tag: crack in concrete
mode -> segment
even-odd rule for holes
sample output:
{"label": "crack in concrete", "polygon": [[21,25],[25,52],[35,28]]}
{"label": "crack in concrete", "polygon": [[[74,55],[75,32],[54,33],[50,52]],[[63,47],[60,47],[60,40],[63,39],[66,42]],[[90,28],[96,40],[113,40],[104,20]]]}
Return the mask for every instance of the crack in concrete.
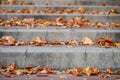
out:
{"label": "crack in concrete", "polygon": [[26,49],[25,54],[25,62],[24,67],[27,63],[26,59],[27,60],[28,53],[27,55],[28,52],[28,49]]}
{"label": "crack in concrete", "polygon": [[112,50],[113,54],[112,56],[113,56],[112,58],[115,69],[117,67],[115,62],[115,58],[114,57],[115,57],[114,53],[115,55],[114,50]]}
{"label": "crack in concrete", "polygon": [[45,37],[48,41],[48,31],[46,31],[46,33]]}
{"label": "crack in concrete", "polygon": [[88,54],[87,56],[87,50],[85,48],[85,55],[86,67],[88,65],[87,58]]}

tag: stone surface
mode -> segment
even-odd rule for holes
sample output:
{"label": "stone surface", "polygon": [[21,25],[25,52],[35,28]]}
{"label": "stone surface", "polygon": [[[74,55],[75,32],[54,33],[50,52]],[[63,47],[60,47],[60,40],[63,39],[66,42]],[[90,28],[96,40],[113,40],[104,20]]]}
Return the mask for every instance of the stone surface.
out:
{"label": "stone surface", "polygon": [[62,19],[66,18],[64,19],[69,18],[82,17],[83,18],[91,20],[89,21],[98,22],[98,21],[102,22],[100,21],[105,22],[119,22],[119,19],[120,15],[119,14],[111,15],[105,14],[107,15],[103,14],[98,14],[100,15],[96,14],[92,15],[94,14],[19,14],[15,13],[17,14],[5,13],[1,13],[0,16],[0,18],[4,18],[5,20],[9,20],[14,17],[17,17],[21,19],[26,18],[32,18],[39,19],[37,18],[46,19],[50,19],[55,20],[59,17],[61,16],[62,17],[64,18]]}
{"label": "stone surface", "polygon": [[44,76],[40,77],[36,75],[28,75],[16,76],[12,78],[5,77],[2,75],[0,75],[0,79],[1,78],[0,80],[116,80],[120,80],[120,76],[118,75],[112,75],[108,78],[99,78],[96,76],[84,76],[86,75],[82,76],[76,76],[76,77],[69,74],[62,74],[58,75],[52,74],[46,74],[46,77],[42,77]]}
{"label": "stone surface", "polygon": [[5,29],[1,28],[0,31],[0,35],[1,33],[0,37],[7,35],[8,35],[12,36],[18,40],[26,40],[26,41],[35,39],[38,35],[39,36],[42,38],[46,38],[48,40],[54,40],[61,41],[65,41],[73,39],[80,41],[81,41],[83,37],[88,37],[92,39],[93,40],[95,40],[101,37],[106,38],[108,36],[112,38],[114,42],[115,41],[120,41],[120,30],[106,30],[100,29],[102,30],[98,29],[64,29],[58,28],[60,29],[56,29],[53,27],[48,27],[46,28],[38,28],[34,29],[30,28],[32,29],[20,28],[11,28]]}
{"label": "stone surface", "polygon": [[[70,6],[64,5],[21,5],[23,6],[19,5],[15,6],[16,5],[0,5],[0,8],[4,8],[9,10],[14,9],[15,10],[24,9],[28,8],[26,9],[34,9],[43,10],[47,8],[45,7],[52,9],[58,10],[59,9],[71,9],[78,10],[79,8],[79,6],[74,5]],[[87,6],[89,5],[85,6],[83,4],[82,8],[83,7],[88,11],[94,10],[103,11],[107,11],[113,9],[115,9],[119,11],[120,9],[120,7],[118,6]]]}
{"label": "stone surface", "polygon": [[48,4],[49,5],[66,5],[70,4],[75,5],[79,4],[86,5],[97,5],[104,4],[111,5],[120,4],[120,3],[117,3],[120,1],[116,0],[112,1],[114,0],[101,0],[103,1],[99,0],[91,0],[93,1],[89,0],[85,1],[86,0],[18,0],[21,1],[32,1],[37,4],[42,5]]}
{"label": "stone surface", "polygon": [[59,70],[71,68],[76,67],[85,67],[89,66],[93,67],[97,67],[101,69],[105,69],[109,67],[112,67],[114,69],[119,69],[120,67],[119,56],[120,58],[120,49],[116,48],[111,48],[107,49],[103,48],[95,47],[90,46],[90,47],[71,47],[64,46],[48,47],[39,47],[21,46],[17,46],[19,47],[13,46],[6,46],[2,47],[1,45],[0,50],[0,61],[4,66],[13,62],[16,62],[18,66],[23,67],[29,66],[30,65],[34,65],[32,66],[38,65],[50,67],[54,67],[55,69],[59,69]]}

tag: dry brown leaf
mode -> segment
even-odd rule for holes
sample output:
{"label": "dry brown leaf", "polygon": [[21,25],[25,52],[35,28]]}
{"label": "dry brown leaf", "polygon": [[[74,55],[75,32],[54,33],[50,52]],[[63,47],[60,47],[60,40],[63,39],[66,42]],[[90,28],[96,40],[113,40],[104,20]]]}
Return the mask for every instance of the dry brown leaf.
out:
{"label": "dry brown leaf", "polygon": [[101,71],[97,68],[92,68],[91,71],[92,69],[92,74],[97,74]]}
{"label": "dry brown leaf", "polygon": [[44,70],[48,72],[47,73],[55,74],[56,72],[56,70],[52,68],[50,68],[44,67]]}
{"label": "dry brown leaf", "polygon": [[117,48],[120,48],[120,42],[116,43],[114,43]]}
{"label": "dry brown leaf", "polygon": [[78,41],[74,40],[69,40],[67,43],[67,45],[74,46],[78,46],[79,45]]}
{"label": "dry brown leaf", "polygon": [[79,8],[79,10],[82,14],[85,13],[86,13],[85,7],[84,9],[81,5]]}
{"label": "dry brown leaf", "polygon": [[15,74],[18,76],[22,75],[23,73],[21,69],[17,69],[16,71],[15,69]]}
{"label": "dry brown leaf", "polygon": [[105,71],[109,74],[114,74],[113,70],[110,68],[109,68]]}
{"label": "dry brown leaf", "polygon": [[90,38],[86,37],[85,36],[82,40],[82,43],[85,45],[93,45],[94,43]]}
{"label": "dry brown leaf", "polygon": [[106,78],[110,77],[110,74],[103,73],[99,73],[98,76],[100,78]]}
{"label": "dry brown leaf", "polygon": [[120,75],[120,70],[115,73],[118,75]]}
{"label": "dry brown leaf", "polygon": [[4,44],[5,45],[9,46],[10,45],[14,45],[16,41],[12,36],[3,36],[1,39],[3,40]]}
{"label": "dry brown leaf", "polygon": [[13,71],[17,69],[18,69],[18,68],[15,63],[11,63],[13,64],[8,64],[10,65],[6,66],[6,70],[9,71]]}

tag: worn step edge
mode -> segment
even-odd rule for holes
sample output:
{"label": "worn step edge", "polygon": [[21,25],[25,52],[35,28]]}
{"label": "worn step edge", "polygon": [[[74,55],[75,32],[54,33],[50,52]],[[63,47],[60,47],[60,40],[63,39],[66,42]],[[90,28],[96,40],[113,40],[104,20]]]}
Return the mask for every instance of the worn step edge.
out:
{"label": "worn step edge", "polygon": [[25,67],[31,65],[35,66],[38,65],[50,67],[54,67],[56,69],[60,69],[58,70],[65,69],[76,67],[86,67],[88,66],[93,67],[97,67],[101,69],[105,69],[109,67],[113,68],[114,69],[120,69],[120,49],[116,48],[110,48],[108,49],[96,47],[39,47],[21,46],[18,47],[14,46],[7,47],[5,46],[1,46],[0,49],[0,61],[3,65],[4,66],[13,62],[16,62],[18,66],[23,67]]}
{"label": "worn step edge", "polygon": [[34,29],[21,29],[17,28],[19,29],[0,29],[0,35],[1,33],[0,37],[8,35],[10,35],[17,39],[18,40],[26,40],[26,41],[35,39],[37,37],[35,36],[40,36],[42,38],[46,38],[48,40],[54,40],[61,41],[65,41],[73,39],[80,41],[81,41],[83,37],[88,37],[94,40],[95,40],[101,37],[106,38],[108,36],[112,38],[114,42],[115,41],[120,41],[120,30],[104,30],[94,29],[96,30],[88,29],[49,29],[51,28],[44,29],[46,28],[42,29],[38,29],[40,28]]}
{"label": "worn step edge", "polygon": [[107,15],[103,14],[99,15],[101,14],[93,14],[95,15],[91,14],[14,14],[10,13],[12,14],[8,13],[1,13],[0,16],[0,18],[5,18],[3,19],[8,20],[14,17],[17,17],[22,19],[25,18],[32,18],[32,17],[36,19],[40,18],[43,19],[52,19],[56,20],[57,18],[61,16],[61,17],[66,18],[70,18],[81,17],[87,19],[88,19],[95,22],[99,21],[102,22],[100,21],[105,22],[120,22],[119,18],[120,16],[120,14],[115,15],[111,15],[105,14]]}

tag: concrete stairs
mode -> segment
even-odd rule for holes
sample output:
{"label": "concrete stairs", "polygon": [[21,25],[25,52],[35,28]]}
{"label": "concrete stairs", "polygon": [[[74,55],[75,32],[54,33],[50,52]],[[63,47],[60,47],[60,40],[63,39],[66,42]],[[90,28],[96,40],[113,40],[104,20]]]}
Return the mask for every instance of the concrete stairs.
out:
{"label": "concrete stairs", "polygon": [[[35,66],[36,65],[46,66],[49,67],[53,67],[60,70],[75,67],[86,67],[88,66],[93,67],[97,67],[101,69],[105,69],[109,67],[111,67],[114,69],[120,69],[120,49],[112,47],[113,48],[103,48],[96,46],[80,46],[76,47],[58,46],[48,47],[50,46],[0,46],[0,61],[4,66],[13,62],[16,62],[18,66],[23,67],[31,65]],[[93,40],[97,39],[101,37],[106,38],[104,37],[110,36],[113,40],[114,41],[120,41],[120,28],[118,28],[110,30],[101,29],[83,28],[66,28],[68,29],[53,27],[54,26],[40,27],[32,28],[28,29],[25,27],[16,26],[5,27],[1,26],[0,29],[0,37],[8,35],[12,36],[16,39],[19,40],[23,40],[27,41],[35,39],[36,36],[40,36],[41,38],[45,38],[49,41],[50,40],[65,41],[74,39],[80,41],[81,41],[83,37],[88,37],[92,39]],[[16,10],[25,8],[28,9],[40,9],[45,10],[46,6],[53,9],[67,9],[65,8],[74,9],[78,9],[78,8],[77,4],[81,4],[87,11],[92,10],[107,11],[111,9],[115,9],[119,11],[120,11],[120,1],[118,0],[106,0],[102,1],[98,0],[51,0],[17,0],[20,1],[32,1],[37,4],[35,5],[0,5],[0,9],[3,8],[9,9],[14,9]],[[5,18],[3,19],[8,20],[14,17],[18,17],[22,19],[25,18],[31,18],[40,19],[38,18],[45,19],[51,19],[55,20],[57,17],[61,16],[64,18],[70,18],[81,17],[95,22],[99,21],[104,22],[116,22],[120,23],[120,14],[27,14],[7,13],[0,13],[0,18]],[[106,4],[106,6],[101,6],[101,4]],[[68,5],[68,4],[72,4],[73,5]],[[49,5],[44,5],[47,4]]]}

